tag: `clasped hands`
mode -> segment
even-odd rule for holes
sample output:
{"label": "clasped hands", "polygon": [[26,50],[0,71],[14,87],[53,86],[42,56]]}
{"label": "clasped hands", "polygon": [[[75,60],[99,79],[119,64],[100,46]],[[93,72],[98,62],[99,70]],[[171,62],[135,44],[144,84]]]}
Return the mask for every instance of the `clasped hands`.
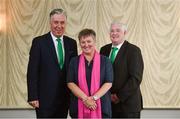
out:
{"label": "clasped hands", "polygon": [[83,104],[88,108],[91,110],[96,110],[97,106],[96,102],[91,95],[90,97],[88,97],[83,100]]}

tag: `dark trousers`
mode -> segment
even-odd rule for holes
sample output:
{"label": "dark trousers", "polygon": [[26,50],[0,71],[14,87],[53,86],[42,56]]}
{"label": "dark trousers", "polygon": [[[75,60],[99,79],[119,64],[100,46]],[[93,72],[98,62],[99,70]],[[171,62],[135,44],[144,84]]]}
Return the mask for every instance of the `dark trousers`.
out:
{"label": "dark trousers", "polygon": [[60,110],[62,109],[56,110],[50,110],[36,109],[36,117],[39,118],[67,118],[68,113],[68,109],[66,109]]}
{"label": "dark trousers", "polygon": [[112,118],[133,118],[140,119],[140,112],[112,112]]}

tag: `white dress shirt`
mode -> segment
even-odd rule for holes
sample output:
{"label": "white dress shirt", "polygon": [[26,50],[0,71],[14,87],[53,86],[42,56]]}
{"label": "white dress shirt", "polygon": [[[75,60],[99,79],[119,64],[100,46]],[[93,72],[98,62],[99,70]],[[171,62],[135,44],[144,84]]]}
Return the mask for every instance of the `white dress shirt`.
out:
{"label": "white dress shirt", "polygon": [[[57,44],[58,46],[58,41],[57,40],[58,38],[53,35],[52,32],[50,32],[51,36],[52,37],[55,48],[57,56],[57,58],[59,58],[58,53]],[[63,51],[63,62],[65,58],[64,44],[63,37],[63,36],[60,37]],[[59,59],[58,60],[59,62]]]}

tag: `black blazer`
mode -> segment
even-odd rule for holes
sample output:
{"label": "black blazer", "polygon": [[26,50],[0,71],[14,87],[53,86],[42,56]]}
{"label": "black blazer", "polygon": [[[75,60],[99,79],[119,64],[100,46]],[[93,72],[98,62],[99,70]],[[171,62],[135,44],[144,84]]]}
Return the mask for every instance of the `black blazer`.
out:
{"label": "black blazer", "polygon": [[[142,80],[143,72],[143,68],[144,66],[142,57],[140,49],[136,46],[132,44],[131,45],[128,41],[124,41],[124,42],[119,51],[113,64],[114,76],[113,87],[112,85],[111,93],[116,93],[120,100],[121,101],[117,104],[112,104],[112,110],[116,110],[116,112],[139,112],[142,108],[143,107],[141,91],[140,90],[140,84]],[[101,48],[100,53],[106,56],[109,56],[111,50],[112,44],[108,44]]]}
{"label": "black blazer", "polygon": [[29,61],[27,74],[28,100],[28,101],[39,100],[40,106],[39,110],[45,110],[48,116],[48,113],[54,110],[61,110],[63,113],[63,109],[67,110],[69,103],[69,92],[67,88],[66,81],[66,74],[69,63],[71,58],[75,56],[77,56],[77,46],[76,41],[69,37],[65,36],[63,36],[64,45],[65,57],[65,61],[63,69],[61,70],[59,66],[57,57],[54,44],[51,36],[49,31],[47,34],[34,38],[32,44],[32,48],[31,46]]}

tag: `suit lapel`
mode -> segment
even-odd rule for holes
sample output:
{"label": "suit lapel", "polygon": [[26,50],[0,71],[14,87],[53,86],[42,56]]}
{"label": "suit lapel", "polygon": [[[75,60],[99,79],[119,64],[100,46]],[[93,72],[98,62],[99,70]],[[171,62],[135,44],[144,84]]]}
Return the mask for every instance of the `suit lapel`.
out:
{"label": "suit lapel", "polygon": [[63,61],[66,61],[67,57],[68,49],[68,45],[67,40],[65,36],[63,36],[64,48],[65,58],[64,56],[65,60]]}
{"label": "suit lapel", "polygon": [[50,53],[51,53],[53,58],[58,65],[58,60],[55,48],[52,37],[51,36],[50,31],[47,35],[46,42],[47,40],[47,45],[50,51]]}
{"label": "suit lapel", "polygon": [[67,61],[69,61],[70,53],[71,53],[70,50],[70,46],[68,42],[68,37],[64,36],[63,35],[64,48],[65,55],[65,59],[64,62],[65,60],[64,64],[65,66],[63,67],[67,67],[68,63],[67,65]]}
{"label": "suit lapel", "polygon": [[122,58],[126,49],[127,43],[127,41],[124,41],[123,45],[121,47],[118,52],[114,62],[115,65],[116,63],[116,62],[120,61],[118,60]]}
{"label": "suit lapel", "polygon": [[109,56],[111,51],[112,43],[108,45],[107,48],[106,52],[105,53],[107,54],[105,54],[108,58]]}

